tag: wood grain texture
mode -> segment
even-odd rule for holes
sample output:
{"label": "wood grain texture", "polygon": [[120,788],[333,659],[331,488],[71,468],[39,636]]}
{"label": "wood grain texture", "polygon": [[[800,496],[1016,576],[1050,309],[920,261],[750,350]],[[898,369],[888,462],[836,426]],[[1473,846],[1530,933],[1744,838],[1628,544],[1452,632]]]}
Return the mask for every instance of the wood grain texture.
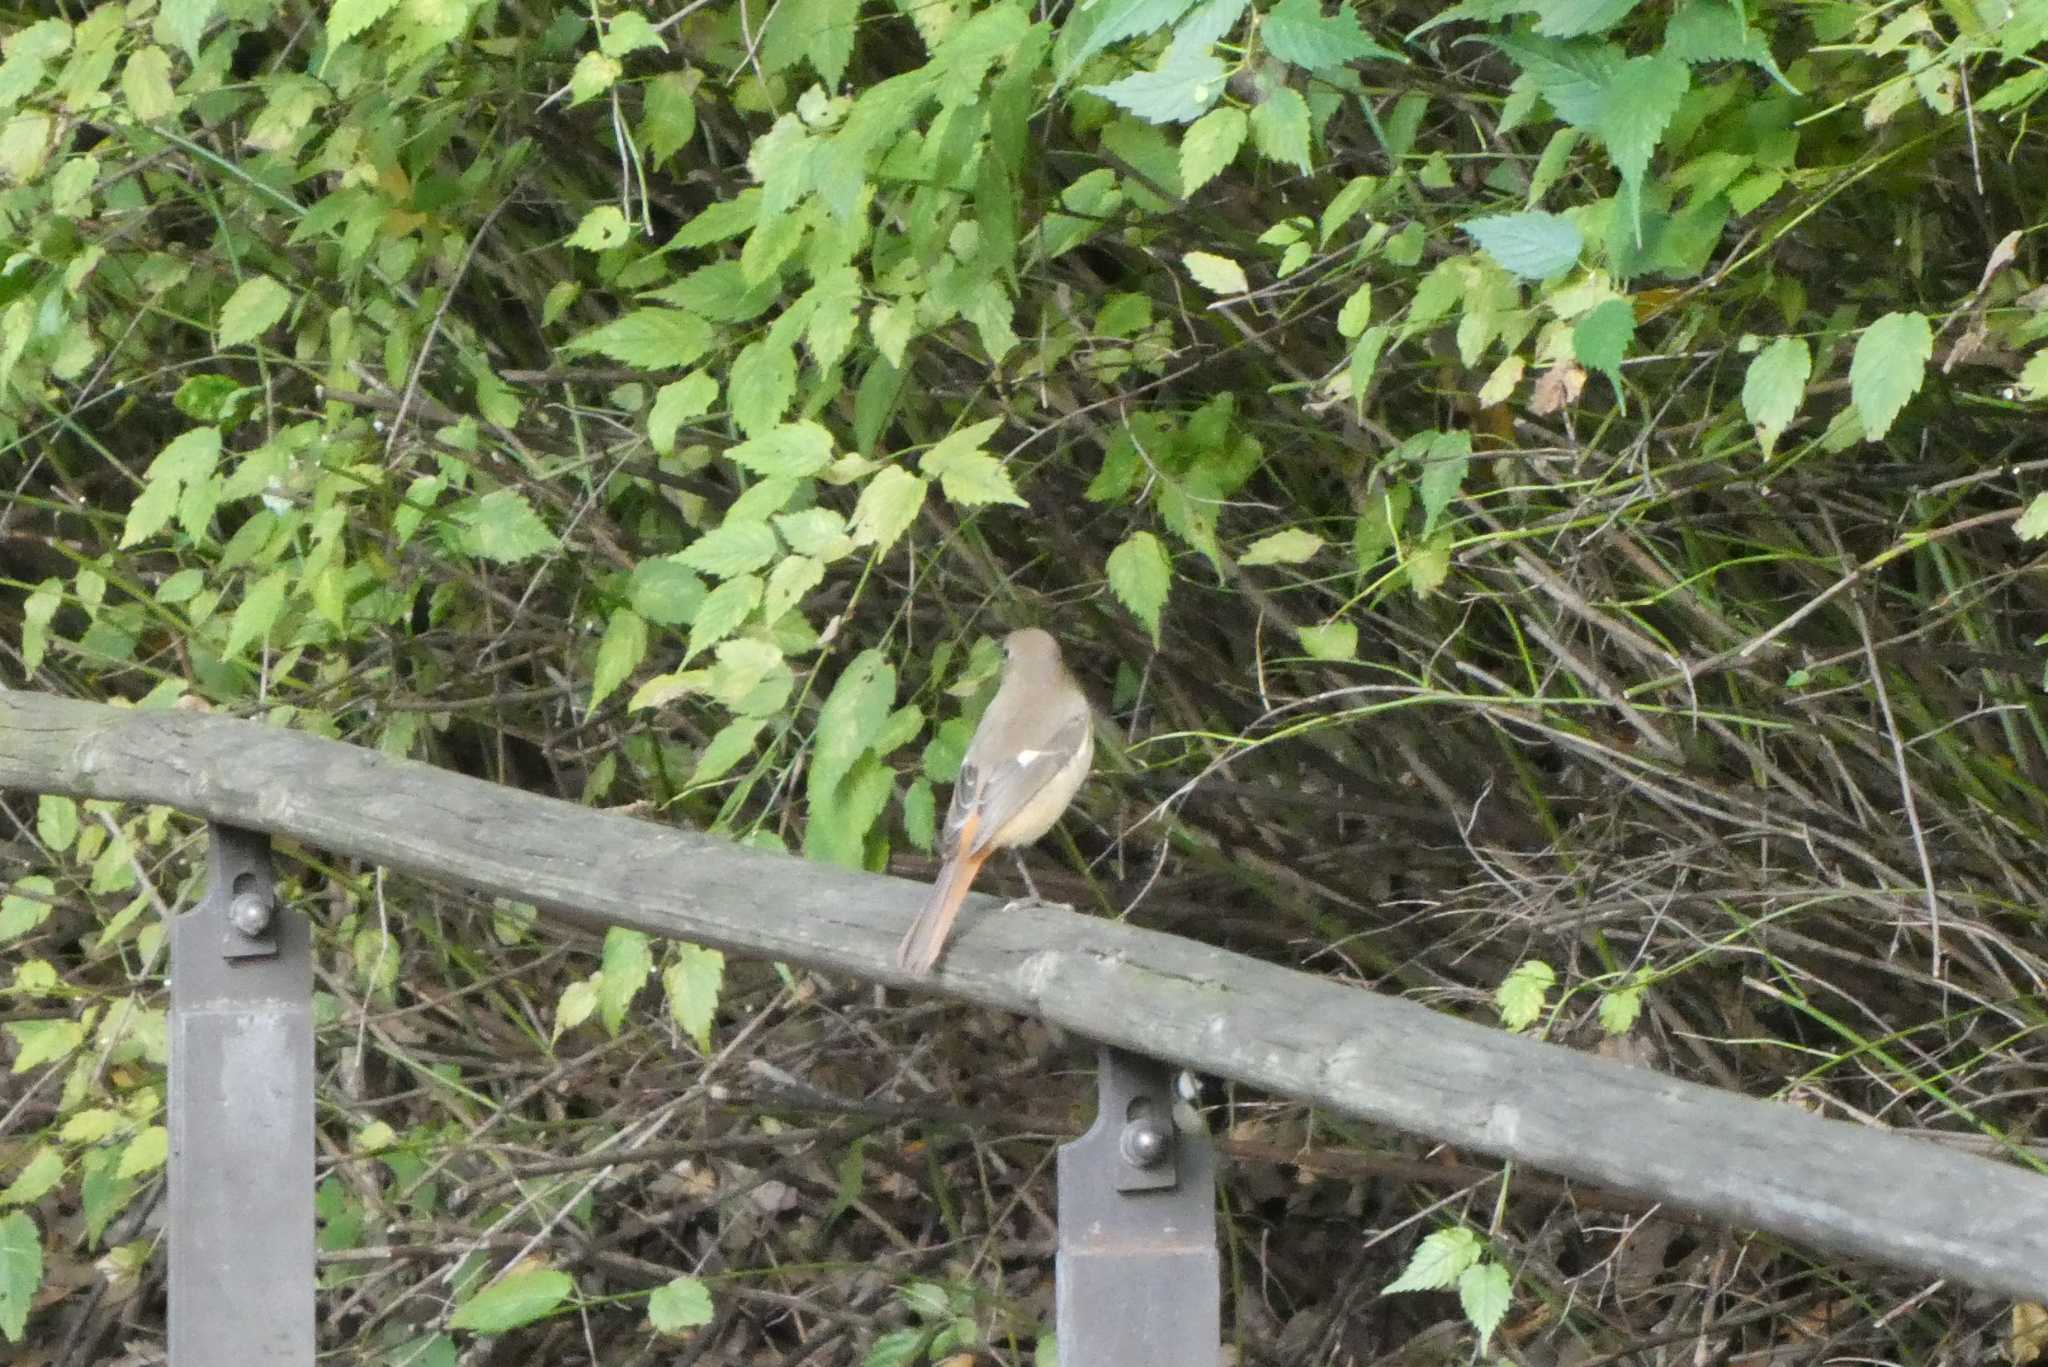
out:
{"label": "wood grain texture", "polygon": [[[1761,1229],[1825,1250],[1861,1255],[1997,1292],[2048,1300],[2048,1178],[2011,1165],[1617,1064],[1166,935],[1045,908],[989,916],[996,899],[976,896],[939,971],[916,985],[983,1005],[1040,1017],[1077,1033],[1393,1127],[1696,1211],[1734,1226]],[[330,741],[242,721],[178,712],[143,712],[0,690],[0,788],[162,804],[405,871],[531,902],[582,924],[615,924],[892,984],[913,985],[895,966],[895,942],[927,891],[922,885],[805,862],[509,789]]]}

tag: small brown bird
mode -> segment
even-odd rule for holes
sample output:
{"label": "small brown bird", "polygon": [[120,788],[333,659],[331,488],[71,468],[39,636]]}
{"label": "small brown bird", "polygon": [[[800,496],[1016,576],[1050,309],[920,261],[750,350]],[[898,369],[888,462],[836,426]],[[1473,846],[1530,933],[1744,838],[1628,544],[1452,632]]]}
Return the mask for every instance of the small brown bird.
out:
{"label": "small brown bird", "polygon": [[1003,642],[1007,659],[998,691],[976,727],[956,781],[942,839],[943,862],[932,893],[898,950],[898,967],[919,977],[928,974],[940,955],[964,898],[983,863],[998,849],[1015,849],[1042,838],[1065,810],[1089,771],[1094,745],[1088,699],[1064,664],[1054,637],[1034,627],[1011,633]]}

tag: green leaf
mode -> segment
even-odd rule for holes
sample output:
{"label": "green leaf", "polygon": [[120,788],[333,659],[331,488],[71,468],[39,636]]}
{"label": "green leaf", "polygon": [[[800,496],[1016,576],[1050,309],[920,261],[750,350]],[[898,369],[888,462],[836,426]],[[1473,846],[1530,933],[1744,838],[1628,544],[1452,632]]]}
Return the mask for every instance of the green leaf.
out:
{"label": "green leaf", "polygon": [[1505,1026],[1512,1031],[1520,1031],[1533,1024],[1543,1013],[1548,992],[1556,983],[1556,973],[1545,961],[1529,960],[1520,964],[1507,976],[1496,990],[1495,999]]}
{"label": "green leaf", "polygon": [[727,392],[735,424],[748,436],[761,436],[781,421],[795,393],[797,370],[793,346],[768,337],[751,343],[736,356],[727,378]]}
{"label": "green leaf", "polygon": [[1439,517],[1458,497],[1469,471],[1471,451],[1471,433],[1465,429],[1452,432],[1434,434],[1419,456],[1421,468],[1418,480],[1418,493],[1424,512],[1422,537],[1429,538]]}
{"label": "green leaf", "polygon": [[623,244],[629,239],[631,230],[622,211],[615,204],[603,204],[587,212],[567,239],[565,245],[595,252],[609,250]]}
{"label": "green leaf", "polygon": [[476,557],[504,564],[517,563],[554,549],[557,539],[518,491],[503,488],[466,504],[452,515],[458,548]]}
{"label": "green leaf", "polygon": [[1637,983],[1601,994],[1598,1005],[1598,1018],[1603,1030],[1611,1036],[1625,1035],[1633,1026],[1641,1013],[1644,989]]}
{"label": "green leaf", "polygon": [[2015,533],[2022,541],[2034,541],[2048,535],[2048,492],[2037,494],[2014,524]]}
{"label": "green leaf", "polygon": [[1572,219],[1546,212],[1532,211],[1464,220],[1458,225],[1496,262],[1515,276],[1529,280],[1542,280],[1560,273],[1575,265],[1585,242],[1582,231]]}
{"label": "green leaf", "polygon": [[926,1333],[921,1327],[891,1331],[877,1337],[862,1363],[862,1367],[913,1367],[923,1355]]}
{"label": "green leaf", "polygon": [[596,49],[584,52],[572,70],[569,82],[571,97],[568,105],[575,107],[603,94],[613,86],[623,74],[622,62]]}
{"label": "green leaf", "polygon": [[1086,36],[1061,58],[1061,80],[1076,71],[1087,59],[1116,42],[1154,32],[1171,24],[1191,8],[1195,0],[1099,0],[1095,6],[1083,8],[1069,20],[1069,26],[1077,29],[1091,20],[1094,26],[1085,30]]}
{"label": "green leaf", "polygon": [[1483,1245],[1476,1234],[1462,1227],[1453,1227],[1432,1233],[1421,1241],[1406,1268],[1397,1280],[1383,1289],[1382,1295],[1404,1292],[1445,1290],[1452,1286],[1467,1269],[1477,1263],[1483,1252]]}
{"label": "green leaf", "polygon": [[889,466],[876,473],[862,490],[848,529],[855,545],[874,545],[878,551],[886,551],[907,531],[922,506],[928,487],[925,480],[900,467]]}
{"label": "green leaf", "polygon": [[627,608],[620,608],[611,613],[604,636],[597,651],[593,672],[589,706],[594,708],[621,685],[644,658],[648,642],[647,622],[638,614]]}
{"label": "green leaf", "polygon": [[710,1051],[710,1035],[721,993],[725,961],[722,952],[688,943],[677,943],[674,947],[674,957],[663,973],[663,985],[671,1015],[677,1024],[707,1055]]}
{"label": "green leaf", "polygon": [[147,469],[144,488],[130,508],[119,544],[123,549],[154,535],[168,523],[187,487],[213,479],[221,449],[221,433],[217,427],[199,427],[184,432],[165,446]]}
{"label": "green leaf", "polygon": [[1634,9],[1642,0],[1543,0],[1530,6],[1540,15],[1535,27],[1537,33],[1558,38],[1568,38],[1609,31]]}
{"label": "green leaf", "polygon": [[19,1074],[61,1059],[78,1047],[85,1038],[84,1026],[76,1020],[54,1020],[7,1022],[4,1029],[17,1040],[18,1050],[12,1068],[13,1073]]}
{"label": "green leaf", "polygon": [[134,1178],[154,1172],[164,1167],[168,1152],[168,1137],[166,1129],[159,1124],[143,1127],[123,1149],[115,1174],[119,1178]]}
{"label": "green leaf", "polygon": [[1244,111],[1234,106],[1221,106],[1210,111],[1195,121],[1183,136],[1179,154],[1182,195],[1192,195],[1232,163],[1244,143],[1248,129],[1248,118]]}
{"label": "green leaf", "polygon": [[610,1036],[617,1037],[631,1002],[652,975],[653,963],[650,938],[646,933],[615,926],[608,929],[602,950],[598,1007],[601,1022]]}
{"label": "green leaf", "polygon": [[1459,1276],[1457,1284],[1461,1306],[1468,1320],[1479,1333],[1479,1352],[1483,1357],[1492,1334],[1497,1329],[1510,1305],[1511,1282],[1507,1269],[1498,1262],[1485,1261],[1468,1268]]}
{"label": "green leaf", "polygon": [[645,619],[665,626],[674,627],[688,622],[704,599],[706,590],[701,579],[673,558],[658,558],[641,562],[634,570],[628,585],[627,594],[631,608]]}
{"label": "green leaf", "polygon": [[1315,555],[1325,544],[1323,538],[1304,529],[1292,528],[1262,538],[1249,547],[1240,558],[1240,565],[1246,567],[1275,564],[1300,564]]}
{"label": "green leaf", "polygon": [[0,946],[16,940],[40,927],[54,911],[56,903],[55,886],[51,879],[42,875],[32,875],[14,880],[6,894],[0,896]]}
{"label": "green leaf", "polygon": [[1171,560],[1161,542],[1150,532],[1138,532],[1111,551],[1106,568],[1109,585],[1117,597],[1148,630],[1156,648],[1160,638],[1160,614],[1169,594],[1172,575]]}
{"label": "green leaf", "polygon": [[982,442],[1000,426],[1003,419],[993,418],[949,434],[920,457],[920,468],[929,479],[936,479],[947,499],[961,506],[978,506],[995,503],[1029,506],[1017,493],[1008,473],[998,459],[982,448]]}
{"label": "green leaf", "polygon": [[1363,32],[1356,10],[1343,3],[1335,15],[1325,15],[1318,0],[1281,0],[1265,16],[1257,32],[1268,50],[1282,60],[1313,71],[1337,67],[1353,61],[1374,58],[1403,61],[1400,55],[1377,44]]}
{"label": "green leaf", "polygon": [[897,674],[880,650],[869,648],[856,657],[841,672],[819,714],[814,741],[810,775],[812,789],[830,789],[852,769],[854,762],[874,744],[894,702]]}
{"label": "green leaf", "polygon": [[51,853],[60,853],[68,849],[80,830],[76,803],[68,797],[45,794],[38,797],[36,829],[38,838]]}
{"label": "green leaf", "polygon": [[742,717],[730,722],[716,733],[700,754],[689,778],[690,785],[712,782],[722,777],[751,752],[767,719],[758,717]]}
{"label": "green leaf", "polygon": [[266,274],[248,279],[232,293],[222,308],[218,326],[218,346],[225,348],[243,344],[261,335],[282,318],[291,302],[290,292],[281,284]]}
{"label": "green leaf", "polygon": [[1918,312],[1895,312],[1882,317],[1865,330],[1856,347],[1850,369],[1851,399],[1868,438],[1874,440],[1884,436],[1903,407],[1920,390],[1932,348],[1932,334],[1927,318]]}
{"label": "green leaf", "polygon": [[1254,146],[1265,158],[1281,164],[1294,166],[1305,173],[1310,170],[1310,111],[1302,95],[1290,87],[1282,87],[1274,91],[1253,109],[1249,118]]}
{"label": "green leaf", "polygon": [[[170,77],[170,56],[161,48],[150,44],[141,48],[130,57],[123,70],[122,91],[130,111],[138,121],[147,124],[166,118],[177,110],[178,102]],[[396,0],[380,0],[386,5]]]}
{"label": "green leaf", "polygon": [[1806,342],[1799,337],[1779,337],[1753,359],[1746,371],[1741,397],[1744,412],[1756,430],[1763,452],[1768,456],[1800,406],[1811,371],[1811,355]]}
{"label": "green leaf", "polygon": [[780,425],[759,436],[729,448],[726,454],[735,464],[764,477],[802,478],[822,471],[832,458],[833,442],[831,434],[820,424],[809,420]]}
{"label": "green leaf", "polygon": [[650,1324],[658,1333],[674,1335],[691,1328],[710,1324],[714,1315],[714,1307],[710,1291],[703,1281],[693,1276],[679,1276],[652,1291],[648,1301],[648,1315]]}
{"label": "green leaf", "polygon": [[1354,660],[1357,656],[1358,629],[1354,623],[1341,621],[1298,628],[1296,633],[1305,653],[1312,659],[1335,662]]}
{"label": "green leaf", "polygon": [[607,20],[599,48],[610,57],[622,58],[635,51],[652,48],[661,51],[665,46],[662,38],[645,15],[633,10],[622,10]]}
{"label": "green leaf", "polygon": [[277,570],[248,588],[235,614],[222,649],[223,656],[235,658],[247,645],[267,639],[283,607],[290,582],[289,571]]}
{"label": "green leaf", "polygon": [[1639,227],[1641,182],[1654,149],[1690,87],[1690,68],[1683,62],[1668,56],[1633,57],[1622,64],[1605,87],[1600,113],[1594,125],[1625,185],[1632,218]]}
{"label": "green leaf", "polygon": [[595,352],[627,365],[652,370],[686,367],[695,363],[711,346],[715,337],[709,324],[694,315],[675,309],[642,307],[561,344],[560,350],[569,354]]}
{"label": "green leaf", "polygon": [[701,536],[676,557],[682,564],[719,578],[729,578],[761,569],[781,552],[774,532],[765,522],[749,521],[722,526]]}
{"label": "green leaf", "polygon": [[749,574],[733,577],[707,595],[692,620],[685,657],[693,656],[722,640],[738,627],[759,604],[763,593],[763,583],[757,576]]}
{"label": "green leaf", "polygon": [[643,87],[644,118],[642,131],[651,159],[657,163],[667,160],[692,139],[696,130],[696,113],[689,83],[680,72],[670,71],[657,76]]}
{"label": "green leaf", "polygon": [[2018,378],[2018,386],[2025,399],[2037,401],[2048,397],[2048,348],[2034,353],[2024,364]]}
{"label": "green leaf", "polygon": [[43,1252],[38,1227],[30,1216],[23,1212],[14,1212],[0,1218],[0,1330],[11,1343],[23,1341],[27,1317],[43,1278]]}
{"label": "green leaf", "polygon": [[1242,294],[1249,290],[1249,282],[1241,266],[1231,259],[1203,251],[1190,251],[1183,255],[1183,262],[1191,278],[1206,289],[1218,295]]}
{"label": "green leaf", "polygon": [[567,1274],[553,1269],[532,1268],[513,1272],[479,1292],[457,1308],[448,1320],[448,1328],[487,1334],[500,1333],[536,1322],[554,1313],[574,1291],[573,1281]]}
{"label": "green leaf", "polygon": [[1337,322],[1339,335],[1348,339],[1355,339],[1369,324],[1372,316],[1373,296],[1370,282],[1359,286],[1348,298],[1340,310]]}
{"label": "green leaf", "polygon": [[1589,369],[1605,375],[1614,389],[1618,403],[1625,409],[1620,367],[1635,333],[1634,306],[1626,299],[1612,297],[1591,310],[1578,321],[1572,335],[1575,359]]}
{"label": "green leaf", "polygon": [[696,370],[658,390],[648,418],[649,441],[661,455],[673,454],[677,431],[682,423],[706,414],[717,396],[717,382],[704,370]]}
{"label": "green leaf", "polygon": [[[65,1161],[62,1153],[53,1145],[45,1144],[38,1147],[34,1154],[4,1190],[0,1190],[0,1207],[33,1204],[62,1182],[65,1170]],[[0,1305],[4,1305],[6,1272],[0,1267]],[[0,1319],[4,1319],[5,1311],[0,1309]]]}
{"label": "green leaf", "polygon": [[1223,93],[1228,73],[1223,63],[1210,52],[1177,44],[1169,47],[1158,69],[1133,74],[1111,83],[1086,87],[1089,93],[1096,94],[1153,124],[1189,122],[1204,114]]}

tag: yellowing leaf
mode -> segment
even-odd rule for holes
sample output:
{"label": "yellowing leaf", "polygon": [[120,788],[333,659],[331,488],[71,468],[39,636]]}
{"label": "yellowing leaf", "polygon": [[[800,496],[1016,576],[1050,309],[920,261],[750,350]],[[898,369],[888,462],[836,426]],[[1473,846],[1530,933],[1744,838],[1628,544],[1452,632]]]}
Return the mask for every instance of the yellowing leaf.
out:
{"label": "yellowing leaf", "polygon": [[1242,268],[1231,259],[1203,251],[1190,251],[1182,258],[1190,276],[1199,284],[1213,293],[1221,295],[1243,294],[1249,290],[1249,282]]}

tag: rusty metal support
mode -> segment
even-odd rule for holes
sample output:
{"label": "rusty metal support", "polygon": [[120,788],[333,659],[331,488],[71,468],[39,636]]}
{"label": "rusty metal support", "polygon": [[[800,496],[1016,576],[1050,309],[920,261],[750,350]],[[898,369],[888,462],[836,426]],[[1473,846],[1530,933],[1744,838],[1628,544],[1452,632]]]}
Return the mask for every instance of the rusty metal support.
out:
{"label": "rusty metal support", "polygon": [[1173,1116],[1173,1070],[1165,1064],[1104,1045],[1100,1052],[1097,1117],[1086,1135],[1060,1148],[1057,1157],[1056,1331],[1062,1367],[1216,1367],[1220,1362],[1220,1269],[1216,1239],[1213,1147],[1206,1134],[1177,1128]]}
{"label": "rusty metal support", "polygon": [[314,1145],[311,957],[307,922],[277,904],[266,836],[217,824],[210,826],[209,887],[202,905],[177,917],[171,929],[169,1120],[169,1362],[172,1367],[308,1367],[314,1362]]}

